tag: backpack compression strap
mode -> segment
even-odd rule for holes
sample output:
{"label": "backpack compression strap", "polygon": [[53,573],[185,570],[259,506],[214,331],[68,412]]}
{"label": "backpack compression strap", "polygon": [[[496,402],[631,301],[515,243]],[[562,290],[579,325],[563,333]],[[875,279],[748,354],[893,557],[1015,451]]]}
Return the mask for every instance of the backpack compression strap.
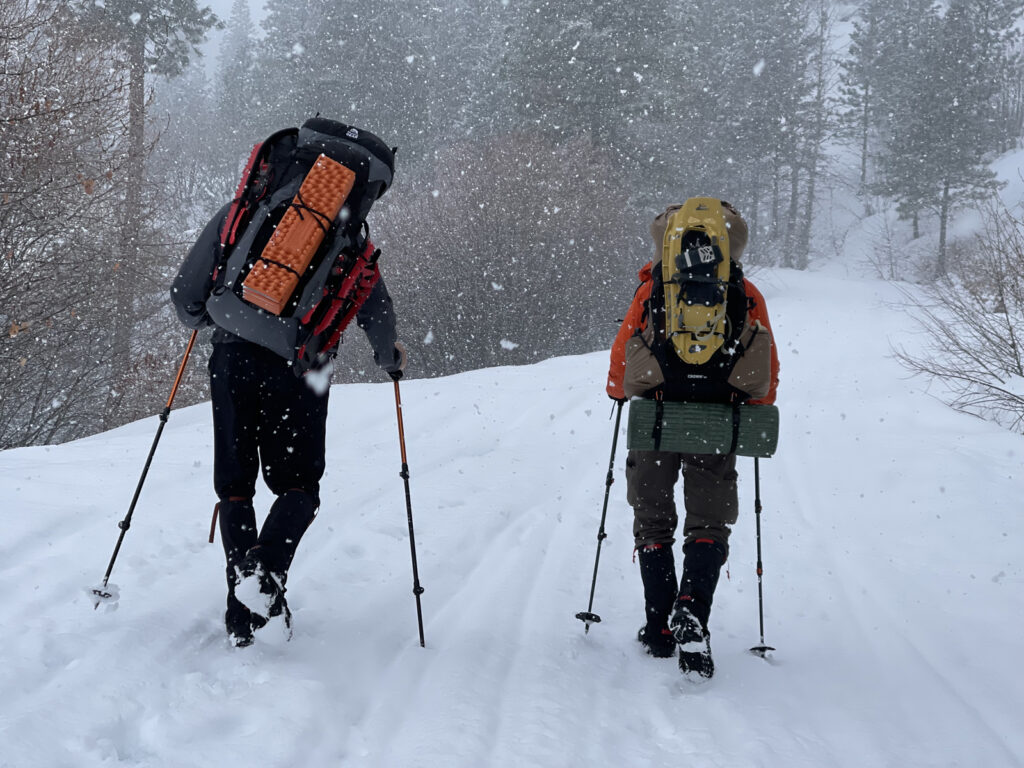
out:
{"label": "backpack compression strap", "polygon": [[264,145],[264,141],[255,144],[251,152],[240,180],[238,187],[222,229],[220,238],[222,246],[234,245],[239,225],[243,219],[243,215],[249,207],[245,200],[245,195],[252,183],[254,176],[254,167]]}
{"label": "backpack compression strap", "polygon": [[[376,262],[381,253],[367,238],[364,249],[348,264],[342,282],[331,296],[326,294],[321,302],[329,302],[327,309],[316,323],[311,337],[298,351],[298,360],[314,359],[331,351],[339,342],[343,332],[370,294],[380,277]],[[320,303],[301,318],[304,325],[314,322]]]}
{"label": "backpack compression strap", "polygon": [[[297,136],[298,128],[287,128],[275,132],[263,141],[255,144],[243,172],[233,201],[221,233],[221,242],[223,246],[229,246],[235,243],[239,230],[243,228],[273,179],[266,177],[270,167],[272,150],[285,138]],[[263,186],[256,189],[256,181],[262,177]]]}

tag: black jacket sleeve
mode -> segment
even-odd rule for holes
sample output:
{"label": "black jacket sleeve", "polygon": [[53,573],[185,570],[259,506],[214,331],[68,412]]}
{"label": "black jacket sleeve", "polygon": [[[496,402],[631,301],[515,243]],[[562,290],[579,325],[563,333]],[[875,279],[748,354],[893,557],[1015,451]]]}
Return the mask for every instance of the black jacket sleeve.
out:
{"label": "black jacket sleeve", "polygon": [[375,363],[388,373],[398,371],[401,360],[395,345],[397,338],[396,324],[392,301],[382,277],[377,282],[367,299],[360,308],[356,317],[357,324],[365,332],[373,350]]}
{"label": "black jacket sleeve", "polygon": [[205,310],[205,304],[213,287],[213,274],[221,258],[220,232],[230,204],[227,204],[207,223],[186,257],[172,285],[170,292],[171,299],[180,320],[188,327],[197,329],[213,324]]}

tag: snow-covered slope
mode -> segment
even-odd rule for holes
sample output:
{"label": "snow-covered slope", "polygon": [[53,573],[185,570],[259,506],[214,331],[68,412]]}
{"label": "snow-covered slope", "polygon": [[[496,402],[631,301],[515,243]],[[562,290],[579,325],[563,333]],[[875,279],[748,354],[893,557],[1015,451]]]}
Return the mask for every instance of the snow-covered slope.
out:
{"label": "snow-covered slope", "polygon": [[437,766],[807,766],[1017,766],[1024,765],[1022,644],[1024,604],[1023,438],[943,408],[888,357],[891,339],[914,345],[913,325],[888,303],[898,297],[887,284],[850,278],[833,270],[811,274],[767,270],[758,274],[781,346],[783,431],[777,458],[761,462],[766,641],[778,649],[768,663],[746,652],[759,641],[751,459],[741,459],[741,516],[711,622],[718,675],[698,692],[681,686],[673,661],[646,658],[633,638],[644,614],[621,472],[626,452],[621,440],[593,609],[604,618],[587,635],[573,614],[587,607],[613,422],[603,388],[606,357],[594,354],[402,384],[427,646],[419,648],[391,383],[334,387],[323,509],[299,550],[289,585],[296,630],[292,642],[231,649],[222,631],[223,575],[220,545],[206,543],[213,503],[208,405],[172,413],[113,575],[122,592],[117,611],[94,610],[86,592],[103,574],[158,422],[153,418],[73,444],[0,452],[0,576],[4,594],[0,622],[0,766]]}

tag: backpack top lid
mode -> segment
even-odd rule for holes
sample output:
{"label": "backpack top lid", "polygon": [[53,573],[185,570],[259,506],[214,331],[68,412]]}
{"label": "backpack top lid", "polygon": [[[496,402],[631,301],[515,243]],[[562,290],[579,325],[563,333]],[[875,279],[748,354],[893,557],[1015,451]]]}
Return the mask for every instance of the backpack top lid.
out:
{"label": "backpack top lid", "polygon": [[331,155],[330,148],[341,142],[355,144],[364,149],[369,160],[369,167],[366,182],[369,189],[373,192],[372,199],[379,199],[391,185],[394,172],[394,157],[395,149],[388,147],[379,137],[368,131],[337,121],[319,117],[315,117],[305,121],[298,131],[298,146],[324,150],[325,154]]}

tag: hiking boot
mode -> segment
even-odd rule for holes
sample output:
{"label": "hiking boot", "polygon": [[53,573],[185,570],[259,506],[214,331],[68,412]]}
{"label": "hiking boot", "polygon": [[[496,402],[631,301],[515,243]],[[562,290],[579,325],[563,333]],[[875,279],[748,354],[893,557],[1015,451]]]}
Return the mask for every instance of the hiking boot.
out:
{"label": "hiking boot", "polygon": [[658,658],[668,658],[675,654],[675,642],[667,626],[667,622],[677,591],[673,552],[670,544],[651,544],[638,547],[637,553],[644,590],[647,623],[639,630],[637,638],[649,655]]}
{"label": "hiking boot", "polygon": [[650,544],[636,548],[644,590],[646,623],[639,632],[637,638],[644,646],[647,653],[658,658],[670,657],[674,652],[674,642],[667,628],[667,621],[677,594],[674,560],[671,544]]}
{"label": "hiking boot", "polygon": [[271,572],[265,565],[261,556],[261,548],[257,546],[250,549],[234,571],[236,576],[234,595],[240,603],[265,624],[267,620],[285,614],[287,623],[290,628],[290,615],[284,595],[285,591],[284,583],[286,579],[284,574]]}
{"label": "hiking boot", "polygon": [[683,546],[684,557],[683,570],[675,607],[682,601],[688,603],[690,612],[706,627],[708,622],[714,595],[722,566],[726,560],[727,552],[724,546],[709,539],[698,539]]}
{"label": "hiking boot", "polygon": [[653,628],[649,625],[645,625],[638,630],[637,639],[644,647],[645,652],[652,657],[661,658],[670,658],[675,654],[676,642],[670,630],[665,626],[659,628]]}
{"label": "hiking boot", "polygon": [[225,614],[225,625],[231,642],[234,647],[246,647],[252,644],[254,640],[254,630],[259,629],[266,624],[266,620],[254,615],[251,611],[235,598],[233,594],[229,594],[227,600],[227,608]]}
{"label": "hiking boot", "polygon": [[693,679],[710,679],[715,672],[710,647],[710,635],[706,628],[690,609],[691,607],[686,601],[680,600],[677,604],[670,622],[671,632],[679,651],[678,664],[684,675]]}

